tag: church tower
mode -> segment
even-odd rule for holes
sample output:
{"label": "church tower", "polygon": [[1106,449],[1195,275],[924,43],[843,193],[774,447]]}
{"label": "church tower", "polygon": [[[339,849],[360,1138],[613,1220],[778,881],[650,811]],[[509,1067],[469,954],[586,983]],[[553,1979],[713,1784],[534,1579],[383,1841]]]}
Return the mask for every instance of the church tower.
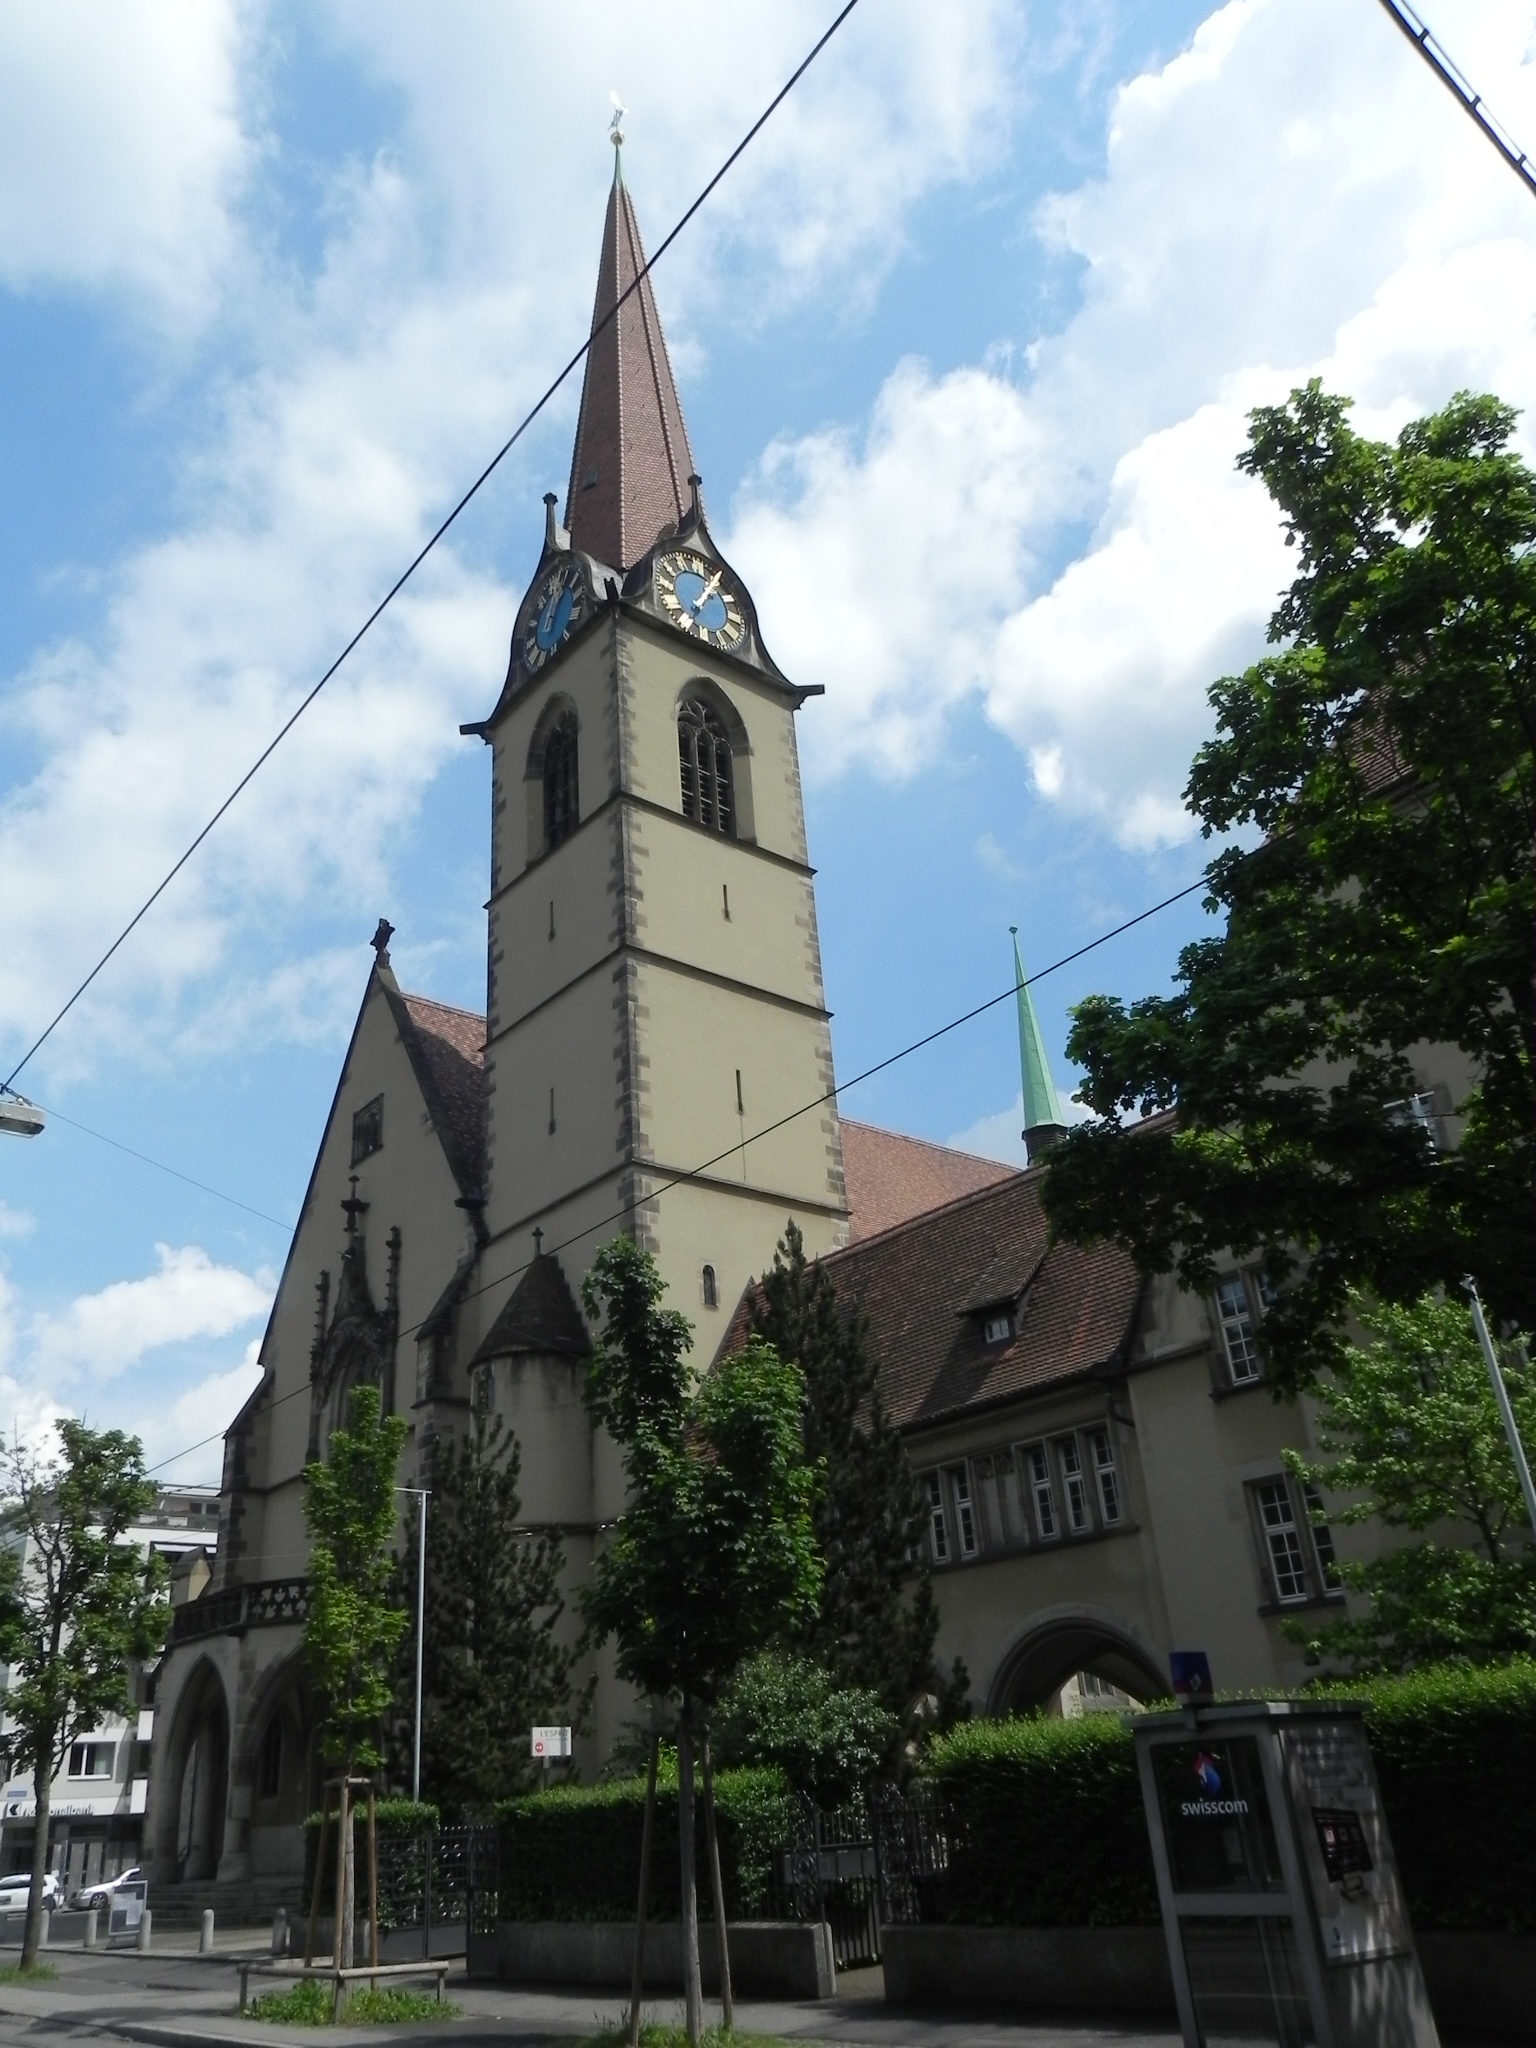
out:
{"label": "church tower", "polygon": [[[592,329],[563,524],[549,495],[541,560],[517,615],[505,688],[480,732],[495,750],[487,1044],[488,1145],[480,1328],[491,1323],[543,1243],[574,1294],[600,1245],[626,1231],[656,1255],[673,1305],[694,1322],[697,1366],[714,1356],[745,1284],[767,1266],[791,1215],[816,1254],[847,1235],[839,1119],[829,1092],[834,1078],[793,716],[806,697],[769,657],[750,595],[714,543],[649,278],[632,289],[645,258],[616,143]],[[608,1446],[595,1452],[593,1510],[600,1520],[620,1505],[618,1468]],[[539,1450],[525,1441],[525,1474]]]}

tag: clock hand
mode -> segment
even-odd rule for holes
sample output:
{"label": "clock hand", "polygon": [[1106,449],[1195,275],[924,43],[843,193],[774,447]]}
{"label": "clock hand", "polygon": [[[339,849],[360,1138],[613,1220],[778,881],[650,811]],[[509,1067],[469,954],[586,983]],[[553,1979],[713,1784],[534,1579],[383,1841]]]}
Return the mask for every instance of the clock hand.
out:
{"label": "clock hand", "polygon": [[703,607],[715,593],[722,578],[723,571],[718,569],[704,586],[698,597],[688,609],[696,616],[701,612]]}

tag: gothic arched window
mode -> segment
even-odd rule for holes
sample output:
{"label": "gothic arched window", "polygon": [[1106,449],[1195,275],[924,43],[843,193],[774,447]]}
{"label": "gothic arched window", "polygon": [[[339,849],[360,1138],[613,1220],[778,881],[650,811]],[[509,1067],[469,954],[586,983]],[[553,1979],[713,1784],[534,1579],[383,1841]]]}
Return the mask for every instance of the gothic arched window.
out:
{"label": "gothic arched window", "polygon": [[545,851],[551,851],[569,836],[578,821],[579,808],[577,747],[578,727],[575,712],[567,711],[560,716],[550,731],[545,742],[543,763],[544,831]]}
{"label": "gothic arched window", "polygon": [[731,746],[721,718],[703,698],[689,697],[680,708],[678,724],[683,815],[707,827],[730,835],[734,828]]}

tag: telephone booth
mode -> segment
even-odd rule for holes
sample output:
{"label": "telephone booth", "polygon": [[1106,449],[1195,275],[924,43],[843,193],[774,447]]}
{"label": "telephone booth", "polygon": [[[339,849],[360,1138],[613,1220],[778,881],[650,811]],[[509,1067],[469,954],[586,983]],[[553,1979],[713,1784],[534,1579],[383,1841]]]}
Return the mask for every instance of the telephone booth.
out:
{"label": "telephone booth", "polygon": [[1305,1701],[1218,1705],[1140,1715],[1133,1726],[1170,1962],[1186,2048],[1438,2048],[1438,2039],[1401,1891],[1362,1719],[1357,1705]]}

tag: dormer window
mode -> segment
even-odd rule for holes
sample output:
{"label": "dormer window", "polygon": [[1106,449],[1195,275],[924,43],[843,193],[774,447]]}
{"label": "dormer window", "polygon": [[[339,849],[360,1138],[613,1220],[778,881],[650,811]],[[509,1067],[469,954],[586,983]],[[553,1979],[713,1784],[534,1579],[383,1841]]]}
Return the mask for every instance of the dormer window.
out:
{"label": "dormer window", "polygon": [[983,1322],[984,1342],[989,1346],[1007,1341],[1015,1333],[1012,1313],[1004,1308],[987,1312]]}

